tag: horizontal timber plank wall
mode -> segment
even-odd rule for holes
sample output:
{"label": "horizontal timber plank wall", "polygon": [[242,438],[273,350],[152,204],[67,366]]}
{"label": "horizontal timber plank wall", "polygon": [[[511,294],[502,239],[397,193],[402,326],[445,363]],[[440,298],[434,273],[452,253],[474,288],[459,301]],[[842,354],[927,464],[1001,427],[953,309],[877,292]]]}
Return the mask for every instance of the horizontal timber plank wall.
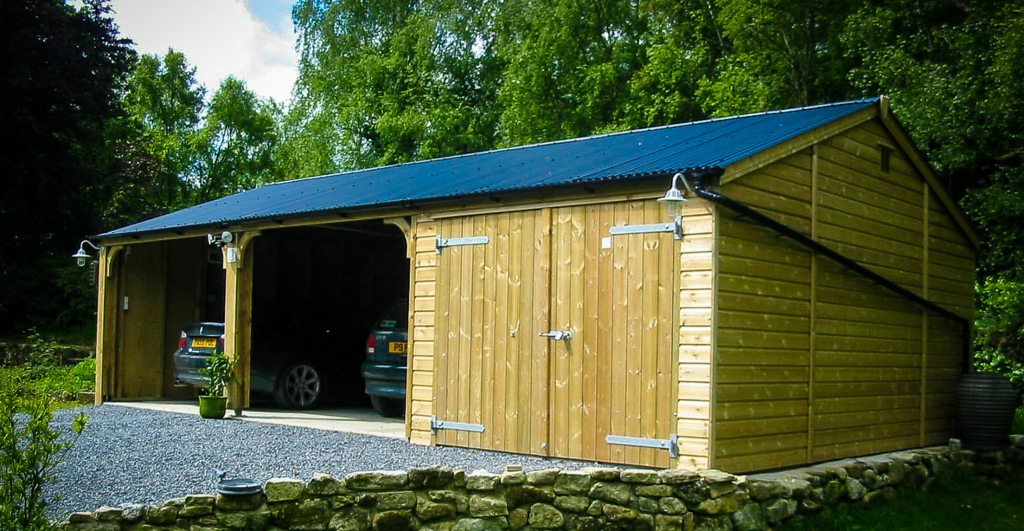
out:
{"label": "horizontal timber plank wall", "polygon": [[433,443],[430,427],[430,418],[433,412],[435,321],[435,296],[437,284],[437,254],[435,248],[435,238],[437,234],[437,222],[422,214],[415,219],[412,229],[413,236],[411,253],[412,265],[412,297],[410,301],[410,327],[411,335],[409,377],[407,381],[407,436],[413,444],[429,445]]}
{"label": "horizontal timber plank wall", "polygon": [[[924,310],[891,292],[763,228],[729,214],[720,217],[719,231],[715,442],[713,466],[735,472],[750,471],[942,443],[952,434],[955,422],[953,399],[959,375],[961,339],[958,325]],[[806,234],[911,291],[969,318],[972,312],[974,251],[968,240],[914,166],[880,122],[874,119],[724,185],[721,191]],[[885,150],[890,151],[887,170],[881,161]]]}

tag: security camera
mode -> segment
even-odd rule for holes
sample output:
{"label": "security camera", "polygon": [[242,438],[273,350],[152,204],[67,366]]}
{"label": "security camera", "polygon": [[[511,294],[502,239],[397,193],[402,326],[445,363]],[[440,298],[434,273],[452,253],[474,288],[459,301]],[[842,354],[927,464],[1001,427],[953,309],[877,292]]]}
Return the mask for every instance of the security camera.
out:
{"label": "security camera", "polygon": [[231,243],[234,239],[234,237],[232,233],[228,231],[224,231],[221,235],[220,237],[222,241],[226,244],[227,244]]}

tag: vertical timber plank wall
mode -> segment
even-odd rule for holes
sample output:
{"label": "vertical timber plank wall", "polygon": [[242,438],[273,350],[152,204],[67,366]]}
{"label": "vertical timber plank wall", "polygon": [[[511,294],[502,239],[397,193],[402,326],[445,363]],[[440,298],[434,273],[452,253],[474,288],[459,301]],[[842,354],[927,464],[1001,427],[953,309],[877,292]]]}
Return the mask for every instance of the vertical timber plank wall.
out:
{"label": "vertical timber plank wall", "polygon": [[408,439],[415,444],[429,445],[433,443],[430,428],[430,418],[433,413],[434,361],[436,331],[435,324],[435,308],[438,285],[437,256],[435,249],[435,238],[437,234],[437,222],[422,214],[414,220],[413,231],[414,236],[412,260],[413,267],[412,282],[413,297],[410,302],[412,342],[410,352],[409,377],[407,381],[408,408],[406,418]]}
{"label": "vertical timber plank wall", "polygon": [[[715,467],[735,471],[772,468],[802,463],[806,460],[808,432],[811,253],[766,229],[724,212],[719,218],[718,291],[716,370]],[[765,213],[809,235],[811,220],[811,150],[807,149],[747,175],[723,187],[723,194],[760,208]]]}
{"label": "vertical timber plank wall", "polygon": [[[728,213],[719,220],[721,250],[718,256],[717,379],[715,467],[737,472],[841,458],[941,443],[951,434],[955,424],[953,399],[959,375],[960,327],[837,265]],[[821,141],[818,145],[748,174],[723,186],[723,194],[739,199],[922,296],[969,318],[973,302],[973,247],[903,151],[892,150],[887,170],[881,164],[882,151],[898,144],[876,119]]]}

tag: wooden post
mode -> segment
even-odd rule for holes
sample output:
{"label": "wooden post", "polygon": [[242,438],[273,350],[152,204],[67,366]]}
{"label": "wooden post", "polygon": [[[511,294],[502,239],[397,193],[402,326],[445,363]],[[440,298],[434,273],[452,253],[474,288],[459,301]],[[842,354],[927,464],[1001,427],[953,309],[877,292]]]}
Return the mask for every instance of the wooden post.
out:
{"label": "wooden post", "polygon": [[118,246],[103,246],[99,252],[99,265],[97,307],[95,393],[93,402],[97,405],[102,404],[106,398],[112,396],[113,370],[116,357],[117,331],[117,304],[118,286],[120,282],[119,270],[115,265],[115,259],[122,247]]}
{"label": "wooden post", "polygon": [[225,275],[225,354],[230,359],[235,360],[236,381],[227,387],[228,405],[239,415],[242,409],[249,407],[251,380],[250,348],[251,342],[253,258],[251,239],[261,234],[257,231],[236,235],[236,242],[223,247]]}

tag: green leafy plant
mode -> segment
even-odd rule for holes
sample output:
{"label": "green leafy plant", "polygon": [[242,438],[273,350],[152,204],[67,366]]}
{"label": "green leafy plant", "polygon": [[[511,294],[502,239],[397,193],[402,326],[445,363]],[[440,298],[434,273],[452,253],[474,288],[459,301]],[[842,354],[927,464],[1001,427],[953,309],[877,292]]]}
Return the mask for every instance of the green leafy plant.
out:
{"label": "green leafy plant", "polygon": [[7,374],[3,372],[0,376],[0,529],[16,529],[26,531],[39,531],[52,529],[46,517],[47,500],[43,496],[43,485],[52,479],[54,470],[85,428],[87,417],[80,414],[71,422],[72,437],[62,437],[62,432],[51,426],[53,402],[47,395],[37,396],[25,394]]}
{"label": "green leafy plant", "polygon": [[204,390],[203,396],[209,396],[213,397],[222,396],[225,388],[229,383],[236,382],[235,375],[235,360],[228,358],[222,351],[216,351],[207,358],[206,365],[198,371],[205,376],[207,383]]}
{"label": "green leafy plant", "polygon": [[1011,434],[1024,435],[1024,407],[1022,407],[1017,409],[1011,430]]}

